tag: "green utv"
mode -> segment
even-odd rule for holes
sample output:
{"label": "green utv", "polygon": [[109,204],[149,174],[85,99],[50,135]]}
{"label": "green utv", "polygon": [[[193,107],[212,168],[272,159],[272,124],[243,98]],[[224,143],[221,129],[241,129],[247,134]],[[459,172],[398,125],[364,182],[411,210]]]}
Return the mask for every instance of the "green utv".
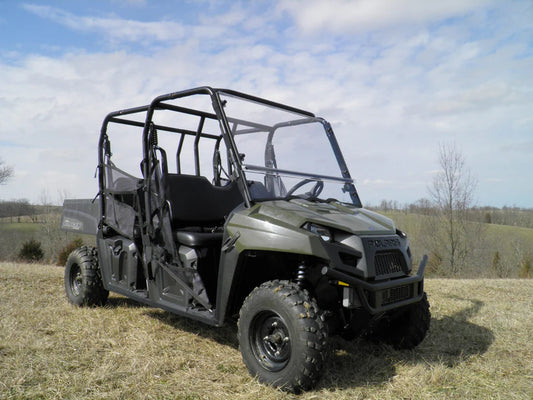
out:
{"label": "green utv", "polygon": [[[430,323],[429,304],[423,289],[423,277],[427,256],[423,257],[416,275],[411,275],[412,259],[407,237],[387,218],[363,208],[330,123],[310,112],[231,90],[204,87],[158,96],[149,105],[112,112],[103,121],[98,146],[98,200],[65,200],[61,224],[65,230],[96,235],[97,248],[83,247],[71,252],[65,268],[65,288],[69,301],[79,306],[104,305],[110,290],[149,306],[153,306],[218,327],[238,315],[238,341],[243,360],[251,374],[262,382],[294,392],[312,388],[319,379],[327,353],[328,336],[338,334],[346,338],[361,336],[402,348],[413,348],[424,339]],[[137,141],[141,138],[142,154]]]}

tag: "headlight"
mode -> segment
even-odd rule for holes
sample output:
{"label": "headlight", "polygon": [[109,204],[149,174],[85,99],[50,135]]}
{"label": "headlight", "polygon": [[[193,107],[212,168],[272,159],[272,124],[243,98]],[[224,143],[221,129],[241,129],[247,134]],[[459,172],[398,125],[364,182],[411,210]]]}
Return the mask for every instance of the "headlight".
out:
{"label": "headlight", "polygon": [[327,228],[320,225],[309,222],[306,222],[302,227],[302,228],[314,233],[319,236],[320,236],[323,241],[329,242],[332,240],[332,236],[331,231]]}

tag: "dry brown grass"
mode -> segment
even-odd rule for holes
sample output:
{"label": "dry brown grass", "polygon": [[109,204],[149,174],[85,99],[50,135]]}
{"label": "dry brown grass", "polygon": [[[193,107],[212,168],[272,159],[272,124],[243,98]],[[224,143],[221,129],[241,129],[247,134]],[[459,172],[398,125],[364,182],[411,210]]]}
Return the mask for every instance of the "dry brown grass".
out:
{"label": "dry brown grass", "polygon": [[387,346],[374,345],[361,340],[349,343],[339,339],[332,340],[334,350],[327,364],[324,376],[315,390],[296,396],[259,384],[247,374],[237,347],[235,326],[213,328],[155,309],[139,306],[120,296],[111,296],[109,305],[104,308],[81,309],[69,305],[64,294],[61,267],[0,263],[0,399],[250,399],[531,399],[533,395],[533,319],[532,310],[533,280],[427,280],[426,287],[432,307],[432,324],[428,337],[415,351],[396,351]]}

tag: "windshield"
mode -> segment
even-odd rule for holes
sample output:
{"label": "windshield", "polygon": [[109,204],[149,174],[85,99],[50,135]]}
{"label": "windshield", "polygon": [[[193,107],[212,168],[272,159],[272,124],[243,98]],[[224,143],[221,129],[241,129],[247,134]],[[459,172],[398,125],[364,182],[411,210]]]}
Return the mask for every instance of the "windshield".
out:
{"label": "windshield", "polygon": [[249,185],[250,193],[253,200],[283,199],[297,197],[315,201],[329,201],[333,199],[358,205],[359,201],[352,181],[347,170],[342,173],[341,166],[344,162],[332,133],[328,135],[327,130],[329,126],[323,119],[313,117],[307,114],[290,111],[233,96],[222,92],[220,95],[230,127]]}

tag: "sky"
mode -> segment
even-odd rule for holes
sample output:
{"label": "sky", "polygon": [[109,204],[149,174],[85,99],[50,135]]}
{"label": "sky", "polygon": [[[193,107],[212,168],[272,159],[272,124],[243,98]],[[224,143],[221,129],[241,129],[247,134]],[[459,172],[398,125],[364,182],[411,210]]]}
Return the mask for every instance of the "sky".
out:
{"label": "sky", "polygon": [[97,192],[96,168],[98,135],[103,118],[110,111],[148,104],[154,96],[199,86],[225,87],[263,97],[314,112],[331,122],[364,205],[377,205],[385,198],[405,205],[430,196],[428,190],[439,169],[439,146],[452,143],[464,156],[467,167],[476,180],[475,203],[479,206],[502,206],[533,207],[533,2],[529,0],[456,0],[438,1],[416,0],[309,0],[280,1],[149,0],[33,1],[0,0],[0,160],[14,169],[14,177],[0,188],[0,200],[27,199],[32,203],[61,202],[63,198],[93,198]]}

